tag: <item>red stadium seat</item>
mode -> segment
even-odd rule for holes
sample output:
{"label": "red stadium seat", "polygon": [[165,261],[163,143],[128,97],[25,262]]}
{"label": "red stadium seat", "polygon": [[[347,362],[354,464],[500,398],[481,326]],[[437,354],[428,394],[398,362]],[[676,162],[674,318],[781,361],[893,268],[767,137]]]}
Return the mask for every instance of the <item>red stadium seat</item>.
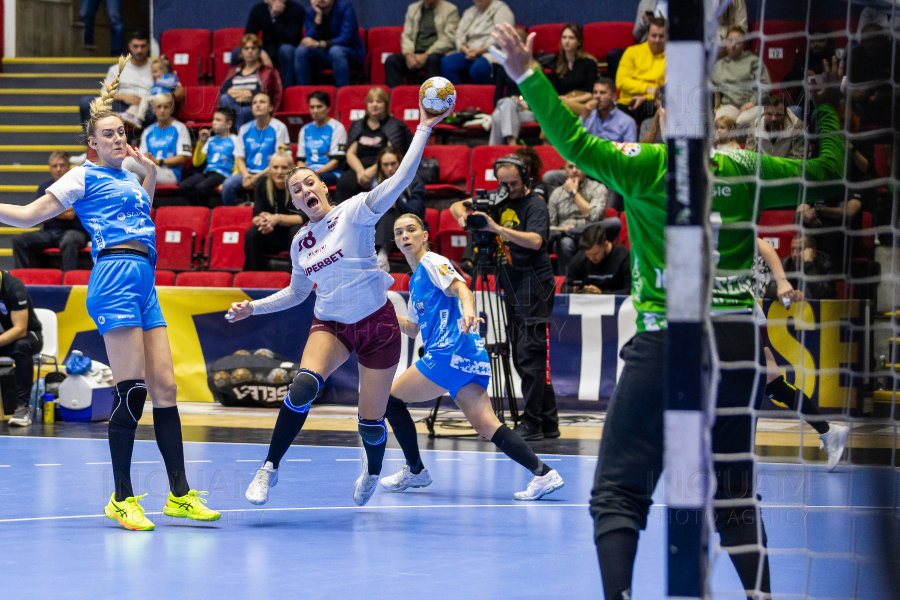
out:
{"label": "red stadium seat", "polygon": [[227,28],[214,31],[212,35],[212,50],[210,62],[211,69],[210,70],[216,87],[219,87],[224,82],[226,73],[231,69],[232,52],[240,46],[240,41],[244,34],[244,28]]}
{"label": "red stadium seat", "polygon": [[20,279],[26,285],[62,285],[63,274],[61,270],[55,269],[24,268],[10,270],[10,274]]}
{"label": "red stadium seat", "polygon": [[605,218],[615,218],[619,216],[619,214],[617,210],[613,208],[606,208]]}
{"label": "red stadium seat", "polygon": [[460,261],[467,244],[467,234],[460,226],[449,210],[444,210],[440,214],[437,236],[430,236],[430,239],[435,240],[437,245],[437,251],[449,259],[455,261]]}
{"label": "red stadium seat", "polygon": [[562,287],[565,283],[566,277],[565,275],[557,275],[554,276],[556,287],[556,293],[558,294],[562,293]]}
{"label": "red stadium seat", "polygon": [[329,116],[334,117],[335,113],[335,98],[336,92],[334,86],[292,86],[284,90],[283,109],[274,115],[287,126],[290,139],[295,140],[303,124],[311,121],[307,97],[311,93],[315,91],[322,91],[329,95],[330,103]]}
{"label": "red stadium seat", "polygon": [[559,49],[559,45],[562,32],[565,25],[564,23],[554,23],[552,24],[534,25],[528,28],[528,34],[535,33],[536,35],[534,43],[534,52],[537,53],[542,51],[549,54],[556,54]]}
{"label": "red stadium seat", "polygon": [[554,147],[547,145],[542,145],[540,146],[535,146],[534,149],[540,157],[543,164],[540,174],[541,179],[547,171],[563,169],[565,166],[565,161]]}
{"label": "red stadium seat", "polygon": [[[806,47],[806,24],[802,21],[768,19],[764,21],[758,21],[752,26],[752,31],[761,33],[762,38],[753,41],[750,45],[750,50],[762,58],[768,70],[772,83],[780,83],[791,69],[797,57],[805,57]],[[767,37],[778,35],[779,39],[767,39]]]}
{"label": "red stadium seat", "polygon": [[419,123],[419,92],[420,86],[414,85],[404,85],[393,88],[391,95],[391,113],[397,118],[403,120],[414,132]]}
{"label": "red stadium seat", "polygon": [[183,287],[231,287],[233,274],[225,272],[217,272],[205,271],[203,272],[188,272],[180,273],[176,279],[176,286]]}
{"label": "red stadium seat", "polygon": [[341,88],[337,90],[337,95],[336,108],[337,118],[344,126],[349,131],[352,122],[364,117],[366,108],[365,98],[370,89],[374,87],[379,87],[385,90],[390,96],[390,91],[385,85],[349,85]]}
{"label": "red stadium seat", "polygon": [[72,270],[63,273],[63,285],[88,285],[91,271],[89,270]]}
{"label": "red stadium seat", "polygon": [[158,259],[157,268],[179,271],[190,270],[198,266],[208,229],[209,209],[204,207],[160,207],[156,214],[156,230]]}
{"label": "red stadium seat", "polygon": [[800,232],[798,226],[794,222],[796,210],[766,210],[761,213],[759,223],[758,236],[771,244],[782,259],[790,255],[791,240]]}
{"label": "red stadium seat", "polygon": [[498,146],[478,146],[473,149],[471,157],[471,170],[474,174],[474,187],[470,192],[474,193],[476,189],[495,190],[497,187],[497,181],[493,171],[493,163],[499,158],[512,153],[516,148],[504,145]]}
{"label": "red stadium seat", "polygon": [[248,271],[243,271],[235,274],[233,283],[233,287],[245,289],[282,289],[287,287],[290,283],[291,276],[290,273],[276,271],[272,272]]}
{"label": "red stadium seat", "polygon": [[155,272],[155,286],[175,286],[175,275],[174,271],[157,269]]}
{"label": "red stadium seat", "polygon": [[439,210],[432,208],[426,208],[425,213],[425,223],[428,227],[429,231],[429,239],[434,240],[439,230]]}
{"label": "red stadium seat", "polygon": [[470,147],[462,145],[429,145],[424,148],[423,157],[432,157],[438,161],[440,168],[439,183],[426,185],[426,191],[429,197],[453,197],[464,195],[469,172],[470,156]]}
{"label": "red stadium seat", "polygon": [[622,211],[619,215],[621,222],[621,227],[618,240],[618,243],[630,249],[630,242],[628,234],[626,215],[625,211]]}
{"label": "red stadium seat", "polygon": [[203,29],[174,29],[163,32],[160,41],[160,52],[168,57],[182,85],[187,86],[194,86],[198,84],[206,72],[206,62],[211,50],[211,34],[209,30]]}
{"label": "red stadium seat", "polygon": [[190,129],[210,126],[216,108],[219,100],[219,88],[210,86],[186,86],[184,99],[179,104],[176,117]]}
{"label": "red stadium seat", "polygon": [[369,81],[374,84],[385,84],[385,77],[384,64],[388,55],[401,52],[401,44],[402,26],[389,26],[387,27],[376,27],[369,30],[367,36],[367,45],[368,51],[367,60],[370,76]]}
{"label": "red stadium seat", "polygon": [[210,224],[210,230],[207,245],[208,268],[214,270],[227,270],[238,271],[242,269],[244,264],[244,237],[247,230],[252,224],[252,207],[224,207],[213,208]]}
{"label": "red stadium seat", "polygon": [[596,58],[601,63],[606,63],[608,51],[615,49],[624,49],[634,44],[632,33],[634,25],[632,22],[607,22],[603,23],[592,23],[585,25],[583,29],[584,37],[584,50]]}
{"label": "red stadium seat", "polygon": [[388,290],[395,291],[409,291],[410,274],[390,273],[391,277],[395,280]]}
{"label": "red stadium seat", "polygon": [[[490,115],[494,112],[494,96],[495,86],[488,85],[461,84],[454,87],[457,93],[456,110],[465,110],[473,108],[483,113]],[[467,136],[485,136],[485,131],[481,126],[473,127],[458,127],[440,122],[434,129],[444,135]]]}
{"label": "red stadium seat", "polygon": [[477,282],[476,290],[496,291],[496,280],[495,275],[489,273],[486,277],[486,282],[484,278],[483,278]]}

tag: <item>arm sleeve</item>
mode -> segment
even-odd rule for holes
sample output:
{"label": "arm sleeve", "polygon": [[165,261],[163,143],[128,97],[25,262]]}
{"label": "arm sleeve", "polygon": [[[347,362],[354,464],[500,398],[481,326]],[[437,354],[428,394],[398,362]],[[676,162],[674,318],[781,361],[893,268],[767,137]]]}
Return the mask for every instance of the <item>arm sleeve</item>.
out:
{"label": "arm sleeve", "polygon": [[305,141],[305,131],[309,124],[303,126],[300,130],[298,135],[296,157],[298,159],[305,161],[306,157],[305,146],[304,139]]}
{"label": "arm sleeve", "polygon": [[304,22],[304,35],[313,39],[318,39],[316,38],[317,32],[316,27],[314,19],[315,17],[315,12],[310,8],[304,10],[305,15]]}
{"label": "arm sleeve", "polygon": [[608,189],[601,184],[584,187],[590,196],[585,198],[589,202],[590,206],[589,220],[595,222],[605,218],[605,214],[608,197]]}
{"label": "arm sleeve", "polygon": [[[401,35],[401,54],[409,54],[414,52],[415,44],[415,36],[411,26],[414,11],[412,3],[408,8],[406,12],[403,29]],[[438,37],[442,33],[438,30]]]}
{"label": "arm sleeve", "polygon": [[495,26],[501,23],[507,23],[511,25],[511,26],[515,26],[515,18],[513,13],[511,9],[507,6],[502,6],[495,12],[493,22]]}
{"label": "arm sleeve", "polygon": [[288,131],[286,126],[279,120],[273,118],[272,123],[276,132],[276,147],[279,145],[290,145],[290,140]]}
{"label": "arm sleeve", "polygon": [[203,145],[197,144],[195,148],[193,153],[192,162],[194,166],[198,166],[206,162],[206,158],[208,150],[209,143],[208,139]]}
{"label": "arm sleeve", "polygon": [[567,270],[565,282],[562,288],[562,293],[572,293],[574,289],[574,281],[583,281],[585,276],[584,269],[586,259],[584,255],[583,251],[579,251],[572,259],[570,262]]}
{"label": "arm sleeve", "polygon": [[402,161],[396,173],[391,177],[380,184],[373,190],[366,194],[365,204],[377,215],[382,215],[394,204],[401,192],[411,184],[415,176],[427,141],[431,134],[431,128],[419,126],[411,144]]}
{"label": "arm sleeve", "polygon": [[332,132],[329,151],[329,158],[334,159],[343,160],[346,154],[347,136],[346,131],[341,123],[336,120],[332,122]]}
{"label": "arm sleeve", "polygon": [[176,125],[178,129],[177,146],[175,154],[177,156],[185,156],[189,157],[192,156],[192,146],[190,136],[186,127],[181,122]]}
{"label": "arm sleeve", "polygon": [[425,51],[429,54],[440,54],[444,55],[455,50],[455,40],[460,18],[458,8],[452,4],[452,10],[448,15],[446,28],[442,30],[438,30],[438,39]]}
{"label": "arm sleeve", "polygon": [[244,33],[247,34],[257,34],[261,31],[262,27],[257,23],[256,17],[257,11],[257,7],[253,7],[249,13],[247,22]]}
{"label": "arm sleeve", "polygon": [[298,263],[298,255],[297,244],[292,243],[291,248],[292,268],[291,281],[288,287],[274,294],[262,299],[250,302],[254,309],[253,315],[267,314],[286,310],[303,302],[309,295],[313,288],[313,283],[304,273]]}
{"label": "arm sleeve", "polygon": [[268,206],[266,184],[268,176],[263,176],[257,180],[254,190],[254,202],[252,212],[252,216],[257,216],[263,212],[267,212]]}
{"label": "arm sleeve", "polygon": [[430,255],[423,258],[423,264],[430,279],[434,285],[443,291],[446,295],[450,295],[447,290],[453,282],[457,280],[465,282],[463,278],[459,275],[449,260],[442,256],[438,255]]}
{"label": "arm sleeve", "polygon": [[626,130],[624,136],[624,143],[637,143],[637,124],[633,119],[629,119],[630,123],[627,123]]}
{"label": "arm sleeve", "polygon": [[244,130],[243,126],[235,137],[234,156],[236,158],[245,158],[245,151],[242,134]]}
{"label": "arm sleeve", "polygon": [[330,41],[332,45],[338,45],[350,47],[354,36],[358,35],[358,30],[357,17],[354,9],[351,3],[347,2],[346,8],[341,15],[341,21],[338,35]]}
{"label": "arm sleeve", "polygon": [[642,95],[646,92],[647,83],[633,76],[636,69],[634,61],[634,55],[636,47],[632,46],[626,50],[621,59],[616,75],[616,86],[620,93],[623,92],[629,96]]}
{"label": "arm sleeve", "polygon": [[641,197],[664,185],[667,168],[667,150],[664,144],[618,144],[592,136],[580,124],[577,117],[565,108],[543,73],[534,72],[519,85],[520,90],[528,103],[549,142],[566,159],[575,163],[590,176],[627,198]]}
{"label": "arm sleeve", "polygon": [[141,136],[139,147],[139,150],[142,154],[147,152],[147,144],[146,140],[149,132],[149,128],[145,129]]}
{"label": "arm sleeve", "polygon": [[565,192],[562,186],[560,186],[555,189],[551,193],[548,203],[548,218],[550,226],[559,226],[557,215],[557,207],[561,197]]}
{"label": "arm sleeve", "polygon": [[8,281],[10,285],[8,290],[10,295],[10,298],[16,305],[8,308],[12,311],[18,311],[27,310],[29,297],[26,286],[24,284],[21,280],[16,279]]}
{"label": "arm sleeve", "polygon": [[548,237],[549,239],[549,214],[546,204],[536,195],[537,201],[530,204],[525,217],[526,222],[524,232],[535,233],[541,236],[542,240],[541,248],[546,248]]}
{"label": "arm sleeve", "polygon": [[76,167],[68,172],[52,185],[46,189],[50,193],[67,209],[84,196],[85,188],[85,169],[82,167]]}
{"label": "arm sleeve", "polygon": [[418,319],[418,315],[411,294],[408,302],[407,313],[407,320],[412,323],[417,324],[419,323]]}
{"label": "arm sleeve", "polygon": [[463,14],[458,25],[456,33],[456,51],[461,51],[462,46],[466,44],[468,30],[471,24],[473,16],[473,11],[478,9],[468,8]]}
{"label": "arm sleeve", "polygon": [[619,273],[618,273],[622,280],[622,288],[614,291],[615,295],[630,295],[632,287],[632,280],[630,260],[630,252],[629,255],[629,260],[623,260],[619,266]]}

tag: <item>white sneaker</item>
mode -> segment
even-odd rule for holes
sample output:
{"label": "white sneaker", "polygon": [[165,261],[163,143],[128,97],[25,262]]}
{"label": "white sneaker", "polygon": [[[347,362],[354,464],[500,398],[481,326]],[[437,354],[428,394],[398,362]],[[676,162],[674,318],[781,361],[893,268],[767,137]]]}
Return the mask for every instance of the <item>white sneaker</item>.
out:
{"label": "white sneaker", "polygon": [[363,452],[361,473],[355,484],[353,494],[353,500],[359,506],[364,506],[375,492],[377,486],[379,475],[377,474],[373,475],[368,473],[367,456]]}
{"label": "white sneaker", "polygon": [[556,470],[551,470],[546,475],[533,477],[529,483],[526,490],[514,494],[514,499],[522,501],[532,501],[537,500],[563,487],[564,481]]}
{"label": "white sneaker", "polygon": [[830,424],[829,431],[819,436],[821,441],[820,448],[824,449],[828,454],[827,471],[832,472],[837,465],[844,451],[846,441],[849,431],[849,427],[835,424]]}
{"label": "white sneaker", "polygon": [[402,468],[393,475],[381,479],[380,484],[386,491],[393,492],[401,492],[411,488],[423,488],[428,486],[433,482],[428,471],[424,468],[417,474],[413,474],[406,463]]}
{"label": "white sneaker", "polygon": [[266,503],[268,499],[269,488],[276,486],[278,479],[278,472],[272,462],[267,461],[257,472],[252,482],[248,487],[245,496],[248,501],[255,505],[262,505]]}
{"label": "white sneaker", "polygon": [[30,413],[28,406],[22,406],[16,408],[13,415],[8,422],[10,426],[28,426],[32,424]]}

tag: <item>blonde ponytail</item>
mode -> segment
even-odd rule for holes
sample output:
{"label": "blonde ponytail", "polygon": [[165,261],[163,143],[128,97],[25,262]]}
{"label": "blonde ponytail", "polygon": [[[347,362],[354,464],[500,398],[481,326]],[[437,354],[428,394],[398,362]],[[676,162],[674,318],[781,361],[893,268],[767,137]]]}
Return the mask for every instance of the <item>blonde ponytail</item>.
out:
{"label": "blonde ponytail", "polygon": [[118,93],[121,74],[128,61],[131,60],[131,54],[119,57],[118,68],[118,72],[115,78],[110,83],[102,82],[101,94],[90,103],[90,116],[87,122],[84,124],[85,132],[89,137],[94,135],[97,122],[101,119],[116,114],[112,109],[114,98]]}

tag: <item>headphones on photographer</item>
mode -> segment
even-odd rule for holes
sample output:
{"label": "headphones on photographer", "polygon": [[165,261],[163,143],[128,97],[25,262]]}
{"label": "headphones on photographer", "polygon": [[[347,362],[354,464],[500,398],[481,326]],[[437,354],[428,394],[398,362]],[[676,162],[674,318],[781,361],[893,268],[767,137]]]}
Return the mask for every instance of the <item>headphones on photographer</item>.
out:
{"label": "headphones on photographer", "polygon": [[515,167],[519,172],[524,188],[530,188],[531,180],[529,167],[520,159],[516,155],[513,154],[501,157],[494,161],[493,166],[493,172],[496,179],[498,176],[498,170],[501,165],[510,165]]}

